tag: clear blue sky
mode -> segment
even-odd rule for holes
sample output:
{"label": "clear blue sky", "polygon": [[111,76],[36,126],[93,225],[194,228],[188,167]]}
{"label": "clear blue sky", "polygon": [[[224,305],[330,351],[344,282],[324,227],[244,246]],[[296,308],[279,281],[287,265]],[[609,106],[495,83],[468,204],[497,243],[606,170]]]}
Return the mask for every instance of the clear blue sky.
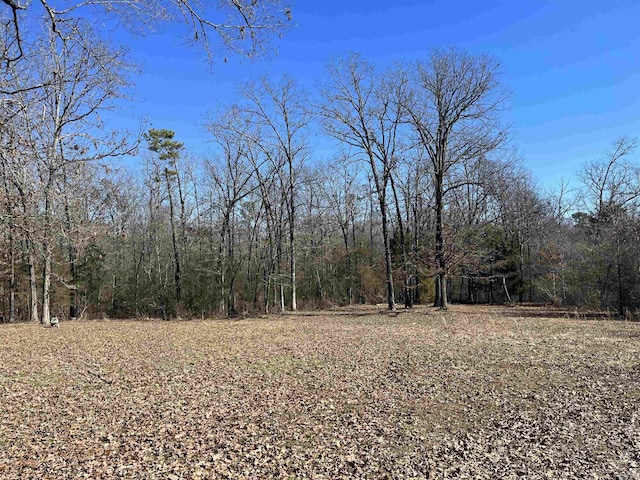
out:
{"label": "clear blue sky", "polygon": [[206,112],[236,100],[236,85],[265,73],[290,75],[311,88],[324,77],[324,66],[330,59],[358,51],[374,63],[384,65],[397,59],[420,59],[433,47],[457,46],[473,53],[489,52],[503,64],[504,84],[512,91],[511,108],[506,117],[513,126],[514,138],[527,167],[543,185],[553,185],[562,177],[572,177],[583,162],[597,158],[617,136],[640,136],[640,36],[639,32],[640,2],[634,1],[436,1],[398,0],[394,2],[374,0],[295,0],[293,11],[296,27],[274,43],[278,51],[270,59],[250,62],[230,56],[228,63],[222,63],[223,53],[211,72],[203,54],[191,48],[170,28],[141,39],[129,40],[133,56],[142,65],[143,73],[135,78],[137,85],[135,102],[121,112],[120,119],[146,115],[154,128],[170,128],[195,153],[206,151],[209,137],[202,129]]}

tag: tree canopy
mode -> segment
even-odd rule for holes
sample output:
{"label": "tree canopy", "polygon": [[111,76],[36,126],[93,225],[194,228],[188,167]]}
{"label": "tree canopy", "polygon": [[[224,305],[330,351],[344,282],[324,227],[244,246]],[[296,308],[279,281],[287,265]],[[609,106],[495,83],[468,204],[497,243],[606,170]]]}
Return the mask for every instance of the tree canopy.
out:
{"label": "tree canopy", "polygon": [[63,38],[79,37],[78,25],[89,16],[99,16],[102,20],[111,19],[135,34],[145,34],[163,22],[182,23],[182,33],[189,42],[201,46],[211,59],[220,56],[220,49],[252,57],[262,54],[268,50],[272,37],[280,34],[292,26],[291,6],[284,0],[223,0],[218,2],[215,8],[200,2],[189,0],[85,0],[68,1],[48,0],[0,0],[0,13],[6,20],[4,34],[0,44],[0,59],[6,64],[21,60],[28,56],[25,45],[34,34],[34,23],[43,16],[47,19],[43,28]]}

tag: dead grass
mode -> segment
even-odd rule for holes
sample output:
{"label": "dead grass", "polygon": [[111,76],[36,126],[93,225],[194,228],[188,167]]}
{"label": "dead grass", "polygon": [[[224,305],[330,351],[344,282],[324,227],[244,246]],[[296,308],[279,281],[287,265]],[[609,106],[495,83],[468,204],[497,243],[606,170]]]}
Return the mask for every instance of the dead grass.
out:
{"label": "dead grass", "polygon": [[456,306],[446,313],[423,307],[393,315],[373,307],[229,321],[161,322],[110,321],[65,323],[58,329],[44,329],[35,325],[1,325],[0,400],[0,478],[461,478],[640,478],[640,324],[621,321],[538,316],[540,309]]}

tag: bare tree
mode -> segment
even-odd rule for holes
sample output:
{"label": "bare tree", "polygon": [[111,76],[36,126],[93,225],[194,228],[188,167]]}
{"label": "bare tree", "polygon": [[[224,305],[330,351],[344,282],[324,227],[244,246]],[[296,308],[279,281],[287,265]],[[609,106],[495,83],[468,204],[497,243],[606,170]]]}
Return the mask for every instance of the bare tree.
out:
{"label": "bare tree", "polygon": [[[64,39],[52,34],[37,43],[34,49],[29,51],[29,55],[39,59],[32,73],[34,79],[45,86],[40,90],[23,91],[15,97],[19,104],[29,106],[20,112],[28,137],[23,138],[23,146],[34,161],[32,173],[37,175],[33,180],[38,187],[37,192],[41,197],[39,208],[40,221],[37,233],[42,247],[43,278],[42,287],[42,322],[48,325],[50,314],[50,297],[54,236],[61,224],[55,222],[55,217],[59,212],[57,197],[59,192],[58,183],[66,170],[78,163],[93,162],[129,153],[133,150],[126,136],[119,132],[104,130],[99,114],[111,105],[112,100],[122,95],[126,82],[123,76],[128,67],[123,52],[110,50],[106,45],[93,38],[91,51],[73,39]],[[83,31],[84,39],[92,38],[90,32]],[[15,76],[16,84],[20,85],[23,77]]]}
{"label": "bare tree", "polygon": [[[396,188],[397,181],[393,173],[390,177],[390,184],[393,197],[393,202],[395,206],[396,220],[395,232],[397,233],[397,237],[394,242],[399,248],[401,252],[403,277],[404,277],[403,286],[403,293],[405,308],[411,308],[413,305],[413,297],[411,285],[413,279],[411,262],[409,257],[407,241],[408,233],[407,228],[408,226],[402,213],[403,209],[408,212],[408,205],[402,205],[403,198],[398,194],[399,188]],[[398,165],[395,165],[397,171]]]}
{"label": "bare tree", "polygon": [[638,168],[628,162],[628,158],[634,151],[637,145],[637,138],[622,137],[613,142],[611,149],[606,153],[602,159],[590,162],[583,167],[579,175],[580,179],[587,189],[588,198],[592,205],[585,205],[597,214],[603,214],[607,208],[613,205],[625,206],[637,199],[639,194],[638,187]]}
{"label": "bare tree", "polygon": [[405,75],[394,75],[390,72],[381,75],[369,64],[359,56],[355,55],[345,59],[339,60],[328,67],[329,81],[322,89],[323,102],[319,109],[327,134],[341,142],[356,155],[363,156],[369,167],[373,185],[382,221],[388,309],[395,310],[395,298],[393,276],[392,257],[389,240],[388,202],[387,191],[399,148],[399,135],[402,124],[402,111],[407,84]]}
{"label": "bare tree", "polygon": [[460,186],[456,183],[447,184],[455,168],[468,160],[481,159],[504,142],[505,134],[499,122],[498,115],[505,101],[505,93],[499,82],[499,63],[488,55],[474,56],[455,49],[445,50],[434,50],[426,61],[417,63],[412,95],[405,105],[409,120],[416,132],[418,141],[426,151],[431,164],[434,187],[435,203],[435,256],[437,272],[436,283],[435,306],[447,309],[447,263],[445,253],[444,216],[445,197],[448,192]]}
{"label": "bare tree", "polygon": [[218,265],[218,271],[220,288],[220,311],[232,314],[236,313],[235,288],[235,281],[240,267],[235,246],[236,238],[235,232],[238,208],[241,202],[255,190],[255,181],[254,168],[250,160],[251,155],[249,141],[249,136],[244,128],[249,128],[242,118],[243,114],[233,107],[223,115],[209,124],[208,128],[221,148],[221,155],[215,160],[206,161],[207,172],[217,190],[218,204],[221,217]]}
{"label": "bare tree", "polygon": [[13,140],[9,139],[4,149],[0,149],[0,159],[2,168],[5,208],[1,219],[9,234],[11,266],[11,296],[10,302],[14,307],[16,280],[13,262],[15,253],[13,242],[20,240],[23,246],[22,252],[28,272],[29,284],[29,317],[31,321],[38,321],[38,299],[36,269],[36,239],[37,229],[33,221],[36,215],[37,206],[35,200],[38,185],[33,180],[32,163],[27,155],[13,144]]}
{"label": "bare tree", "polygon": [[354,285],[356,266],[355,257],[353,251],[355,247],[355,221],[358,199],[357,182],[359,173],[352,163],[346,157],[334,162],[330,173],[324,175],[323,192],[329,207],[339,227],[345,251],[346,263],[346,295],[348,304],[352,305],[354,298]]}
{"label": "bare tree", "polygon": [[291,78],[285,77],[278,82],[273,82],[267,77],[263,77],[259,83],[246,85],[242,92],[248,102],[245,108],[249,116],[248,121],[255,125],[260,132],[260,138],[255,140],[256,145],[260,148],[271,165],[278,180],[286,202],[288,226],[289,267],[289,280],[291,291],[291,311],[297,311],[296,280],[296,194],[298,173],[307,156],[307,129],[311,120],[305,101],[305,93]]}
{"label": "bare tree", "polygon": [[[264,309],[269,312],[273,292],[274,305],[278,305],[282,312],[285,308],[283,262],[285,216],[288,193],[284,175],[281,170],[285,167],[285,161],[278,153],[278,146],[266,138],[264,125],[255,121],[254,111],[246,106],[233,105],[228,111],[211,121],[208,126],[209,131],[216,136],[216,140],[221,148],[221,158],[228,158],[231,166],[214,170],[213,182],[216,186],[217,194],[213,193],[211,204],[217,206],[222,215],[222,223],[232,230],[234,226],[231,216],[225,225],[226,212],[235,215],[236,205],[245,195],[245,182],[255,182],[253,190],[258,193],[257,205],[253,203],[247,209],[243,209],[242,216],[251,213],[254,218],[250,229],[249,258],[256,247],[260,250],[262,276],[264,296]],[[221,239],[219,261],[223,260],[226,253],[223,243],[229,240],[227,231]],[[254,245],[256,237],[262,231],[263,236],[262,247]],[[254,291],[254,305],[258,302],[258,286]],[[245,170],[244,163],[251,167],[249,171]],[[224,268],[218,274],[224,274]]]}
{"label": "bare tree", "polygon": [[[594,255],[600,259],[599,285],[601,307],[608,307],[612,302],[617,309],[619,316],[625,316],[626,309],[632,306],[633,291],[638,285],[638,269],[633,267],[633,247],[637,248],[636,242],[629,242],[630,237],[638,234],[636,226],[640,196],[640,169],[627,159],[634,151],[637,145],[637,140],[633,138],[621,137],[614,142],[611,148],[602,159],[586,164],[580,173],[580,178],[585,187],[584,206],[588,213],[577,214],[576,218],[586,231],[589,243],[598,247]],[[613,296],[615,300],[609,301],[608,296]],[[610,292],[611,287],[615,288],[615,292]]]}
{"label": "bare tree", "polygon": [[[17,242],[19,237],[18,227],[19,223],[19,196],[11,179],[14,178],[14,169],[16,165],[16,154],[17,146],[12,122],[6,122],[0,133],[0,141],[6,146],[0,150],[0,178],[2,183],[0,222],[6,235],[5,241],[9,251],[7,258],[10,273],[8,281],[9,301],[9,310],[8,319],[10,323],[15,321],[17,280],[16,271]],[[0,112],[4,113],[3,105],[0,105]]]}
{"label": "bare tree", "polygon": [[[81,18],[89,18],[93,15],[116,20],[135,33],[144,33],[153,29],[156,24],[164,22],[180,22],[186,27],[184,34],[189,41],[203,47],[210,59],[218,57],[217,46],[244,56],[254,57],[263,53],[269,48],[271,39],[287,30],[292,25],[292,14],[288,2],[281,0],[221,0],[214,9],[205,3],[189,0],[78,0],[61,3],[48,0],[0,0],[0,14],[5,9],[7,20],[7,34],[0,50],[0,59],[6,64],[21,60],[27,56],[26,49],[28,30],[24,25],[43,16],[47,18],[47,29],[61,38],[78,40],[77,20]],[[25,88],[33,88],[43,84],[34,84]]]}

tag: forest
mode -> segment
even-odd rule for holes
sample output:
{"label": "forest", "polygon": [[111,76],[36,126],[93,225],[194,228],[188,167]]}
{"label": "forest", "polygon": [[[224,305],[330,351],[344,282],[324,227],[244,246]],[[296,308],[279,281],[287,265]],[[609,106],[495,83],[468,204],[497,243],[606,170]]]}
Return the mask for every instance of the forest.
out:
{"label": "forest", "polygon": [[[193,155],[179,132],[156,127],[130,133],[104,121],[105,114],[128,95],[135,69],[125,51],[113,47],[73,10],[57,11],[43,1],[49,19],[29,27],[46,32],[35,36],[20,22],[22,6],[10,0],[3,0],[8,7],[0,38],[2,73],[0,77],[0,317],[4,322],[31,321],[49,324],[51,318],[188,318],[383,303],[390,309],[429,303],[446,310],[448,303],[539,303],[609,311],[624,318],[635,317],[640,303],[640,176],[633,137],[612,138],[609,151],[596,152],[575,171],[579,186],[544,189],[527,170],[504,116],[510,97],[499,59],[487,54],[476,55],[457,48],[434,48],[426,58],[382,68],[355,53],[328,62],[325,77],[315,90],[306,89],[293,77],[266,76],[238,87],[238,97],[203,121],[215,147],[211,156]],[[291,13],[277,2],[261,2],[263,8],[243,24],[213,29],[233,50],[249,49],[249,56],[265,45],[260,32],[284,30]],[[214,25],[190,11],[178,10],[190,16],[197,40]],[[268,27],[247,35],[245,29],[261,21]],[[114,2],[126,9],[136,2]],[[190,2],[172,2],[177,9]]]}

